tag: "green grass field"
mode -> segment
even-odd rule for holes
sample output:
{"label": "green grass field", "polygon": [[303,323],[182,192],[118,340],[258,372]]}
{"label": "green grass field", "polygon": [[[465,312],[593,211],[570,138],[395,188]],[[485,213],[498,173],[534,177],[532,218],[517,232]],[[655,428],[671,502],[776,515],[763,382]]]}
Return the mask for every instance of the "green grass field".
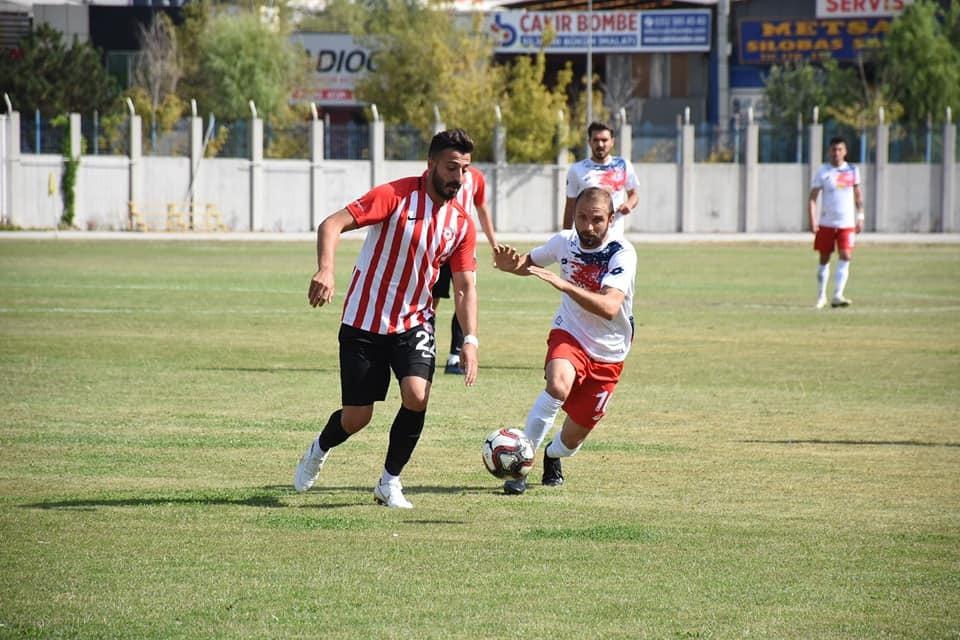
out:
{"label": "green grass field", "polygon": [[[565,468],[568,484],[556,490],[539,486],[539,458],[531,489],[522,497],[506,497],[479,461],[482,437],[494,427],[520,425],[542,384],[543,343],[559,296],[543,282],[493,272],[486,246],[481,251],[480,377],[474,389],[441,372],[435,381],[424,437],[403,477],[414,511],[383,510],[371,501],[398,397],[395,385],[368,428],[332,454],[314,490],[299,496],[290,486],[297,457],[339,402],[336,338],[342,295],[333,308],[310,309],[305,290],[316,260],[309,243],[122,242],[2,240],[0,255],[0,637],[89,638],[492,638],[960,638],[960,249],[954,246],[859,246],[847,292],[856,304],[852,309],[813,311],[815,256],[808,245],[638,245],[637,338],[607,418]],[[343,241],[338,282],[342,292],[359,243]],[[445,302],[438,342],[445,352],[451,307]]]}

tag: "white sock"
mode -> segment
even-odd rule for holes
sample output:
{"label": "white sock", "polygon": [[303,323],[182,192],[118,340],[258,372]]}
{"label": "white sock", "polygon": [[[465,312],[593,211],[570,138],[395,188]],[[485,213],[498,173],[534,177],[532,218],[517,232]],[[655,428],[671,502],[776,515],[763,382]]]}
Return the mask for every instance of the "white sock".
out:
{"label": "white sock", "polygon": [[525,436],[533,443],[534,451],[538,449],[551,428],[558,413],[564,402],[551,396],[545,389],[539,394],[527,416],[524,431]]}
{"label": "white sock", "polygon": [[835,278],[835,288],[834,297],[842,297],[849,275],[849,270],[850,260],[838,260]]}
{"label": "white sock", "polygon": [[551,458],[558,458],[571,457],[579,451],[580,447],[574,449],[570,449],[562,442],[561,433],[557,432],[551,442],[546,449],[546,455]]}
{"label": "white sock", "polygon": [[399,476],[391,474],[385,469],[384,470],[381,477],[380,484],[399,483]]}
{"label": "white sock", "polygon": [[829,263],[825,264],[819,264],[817,272],[818,298],[826,298],[826,291],[830,268]]}

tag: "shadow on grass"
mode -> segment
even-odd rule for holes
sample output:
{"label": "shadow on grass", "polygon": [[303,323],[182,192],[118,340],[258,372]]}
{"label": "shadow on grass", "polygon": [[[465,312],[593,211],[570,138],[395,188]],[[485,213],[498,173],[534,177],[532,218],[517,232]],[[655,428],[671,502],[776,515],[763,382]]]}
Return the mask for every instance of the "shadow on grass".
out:
{"label": "shadow on grass", "polygon": [[924,442],[912,440],[892,441],[850,440],[828,440],[818,439],[796,440],[785,439],[787,440],[742,440],[741,443],[758,444],[784,444],[788,445],[799,444],[830,445],[877,446],[905,446],[928,447],[960,447],[960,443],[945,442],[947,443]]}
{"label": "shadow on grass", "polygon": [[[92,511],[102,507],[144,507],[174,505],[210,505],[242,506],[266,508],[299,508],[303,507],[328,509],[366,504],[368,495],[372,490],[370,486],[314,486],[306,495],[323,495],[346,493],[357,493],[365,495],[363,500],[346,503],[323,503],[307,505],[291,505],[284,502],[282,498],[300,496],[290,485],[271,485],[253,489],[168,492],[149,495],[131,495],[123,497],[109,496],[38,502],[19,506],[23,508],[50,510],[82,510]],[[431,493],[450,494],[480,493],[489,491],[489,487],[410,486],[404,489],[410,495]]]}

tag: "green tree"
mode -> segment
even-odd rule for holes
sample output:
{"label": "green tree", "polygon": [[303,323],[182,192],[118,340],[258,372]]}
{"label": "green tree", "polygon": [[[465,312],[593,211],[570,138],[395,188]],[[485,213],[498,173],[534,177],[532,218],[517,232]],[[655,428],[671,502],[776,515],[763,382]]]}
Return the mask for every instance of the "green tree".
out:
{"label": "green tree", "polygon": [[495,107],[502,88],[502,71],[492,63],[493,45],[483,32],[478,20],[467,24],[457,22],[450,12],[412,0],[383,0],[369,5],[368,18],[363,28],[369,30],[366,36],[354,32],[356,38],[377,52],[376,70],[358,82],[357,92],[360,99],[375,104],[387,123],[413,125],[428,137],[433,127],[435,105],[447,127],[461,127],[468,131],[478,144],[474,159],[490,159]]}
{"label": "green tree", "polygon": [[552,89],[547,88],[545,82],[546,57],[542,50],[534,56],[518,56],[509,67],[506,87],[504,117],[508,133],[507,142],[507,154],[510,162],[554,162],[558,146],[568,146],[571,142],[566,92],[572,80],[573,73],[569,64],[559,72]]}
{"label": "green tree", "polygon": [[905,119],[914,125],[925,122],[928,114],[942,118],[947,106],[960,110],[960,3],[952,0],[946,10],[930,0],[919,0],[906,8],[903,14],[893,21],[890,31],[885,40],[883,52],[883,77],[890,87],[891,95],[902,104]]}
{"label": "green tree", "polygon": [[228,14],[222,13],[203,17],[203,28],[195,36],[187,35],[189,43],[198,45],[196,66],[187,68],[189,78],[185,85],[198,100],[204,112],[213,112],[219,118],[229,120],[248,119],[250,115],[248,103],[252,99],[261,115],[269,115],[274,122],[288,121],[294,117],[288,105],[289,96],[300,81],[306,69],[306,62],[301,52],[291,43],[283,29],[275,30],[251,13]]}
{"label": "green tree", "polygon": [[117,106],[118,90],[114,81],[107,73],[102,63],[98,51],[87,43],[80,43],[75,39],[69,47],[60,32],[45,24],[41,24],[19,42],[17,48],[0,53],[0,89],[9,94],[17,110],[29,112],[39,109],[42,116],[50,118],[71,112],[90,114],[95,110],[105,112]]}

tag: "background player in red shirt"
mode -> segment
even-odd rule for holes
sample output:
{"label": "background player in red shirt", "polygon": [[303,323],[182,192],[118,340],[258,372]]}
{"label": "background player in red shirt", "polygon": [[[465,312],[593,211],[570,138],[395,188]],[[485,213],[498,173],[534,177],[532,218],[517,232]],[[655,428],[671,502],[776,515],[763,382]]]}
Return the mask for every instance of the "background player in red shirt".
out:
{"label": "background player in red shirt", "polygon": [[308,300],[314,308],[332,301],[335,289],[334,270],[336,249],[342,232],[367,226],[367,235],[353,271],[344,302],[342,322],[339,334],[342,407],[331,415],[318,437],[312,441],[299,461],[293,481],[298,492],[312,487],[330,450],[366,426],[372,418],[374,402],[386,399],[391,369],[399,381],[402,404],[392,424],[383,473],[373,492],[376,502],[393,508],[412,508],[405,496],[398,476],[412,455],[423,428],[436,359],[432,321],[433,309],[431,291],[443,263],[450,262],[455,290],[455,310],[465,334],[461,360],[467,386],[473,386],[477,373],[476,235],[472,218],[455,199],[467,175],[474,143],[464,131],[456,129],[438,133],[430,143],[427,171],[420,176],[401,179],[377,187],[325,219],[318,228],[317,252],[318,268],[309,285]]}

